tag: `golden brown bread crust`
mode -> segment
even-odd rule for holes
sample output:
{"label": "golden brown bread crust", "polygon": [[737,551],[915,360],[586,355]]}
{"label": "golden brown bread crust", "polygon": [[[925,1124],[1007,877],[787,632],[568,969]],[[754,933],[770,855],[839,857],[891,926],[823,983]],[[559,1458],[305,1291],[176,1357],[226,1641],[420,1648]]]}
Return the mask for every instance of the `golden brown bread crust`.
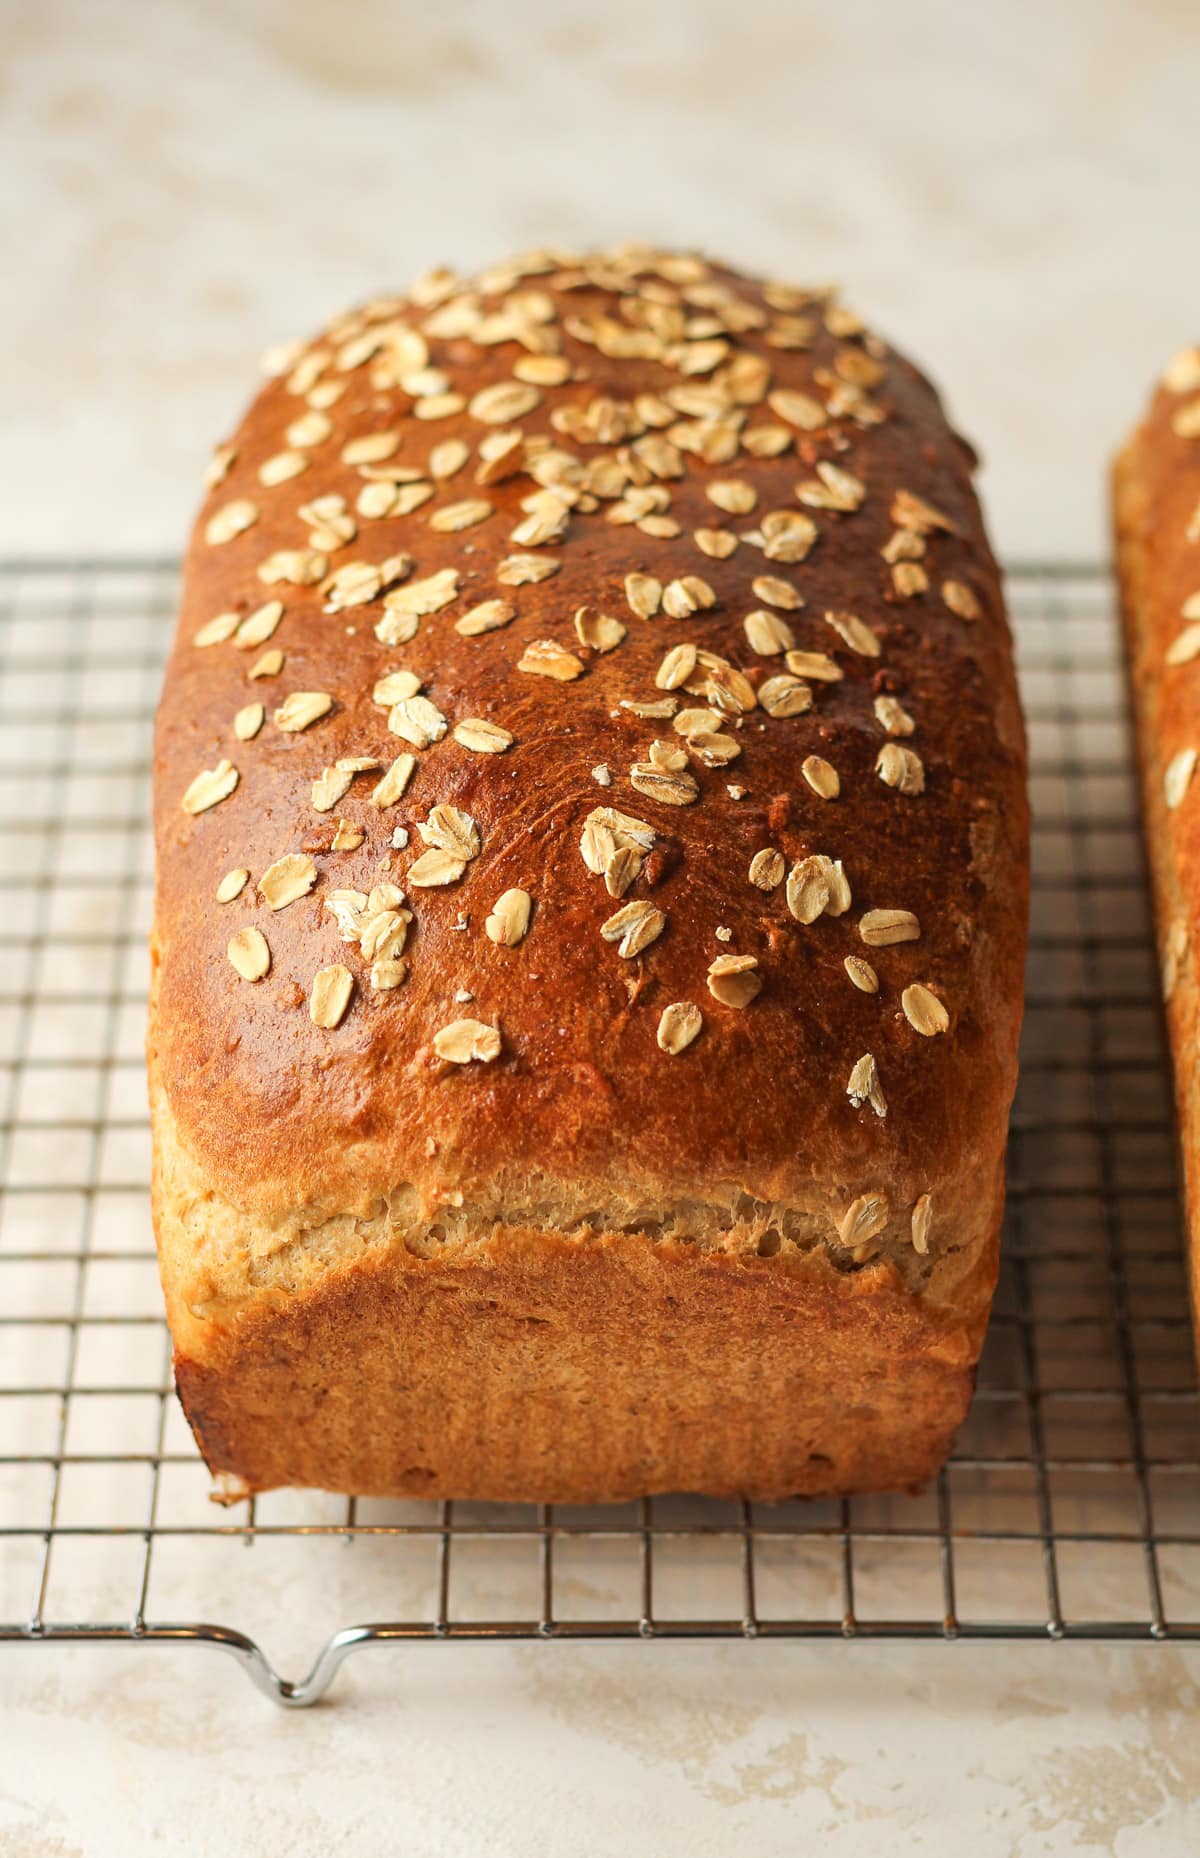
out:
{"label": "golden brown bread crust", "polygon": [[300,1484],[364,1494],[587,1502],[682,1489],[759,1498],[917,1488],[942,1464],[969,1401],[996,1272],[1004,1179],[971,1176],[945,1219],[959,1244],[957,1297],[915,1297],[889,1262],[840,1271],[823,1250],[760,1256],[751,1234],[735,1229],[721,1249],[635,1231],[558,1232],[498,1223],[469,1245],[447,1242],[425,1257],[410,1251],[385,1217],[361,1226],[302,1295],[282,1286],[192,1309],[169,1262],[187,1256],[189,1236],[211,1211],[156,1091],[156,1212],[181,1399],[212,1471],[229,1476],[234,1492]]}
{"label": "golden brown bread crust", "polygon": [[[593,1502],[684,1489],[761,1499],[918,1487],[937,1472],[970,1397],[980,1330],[925,1311],[897,1279],[875,1286],[866,1272],[844,1277],[825,1259],[808,1271],[772,1268],[770,1260],[694,1254],[675,1240],[651,1247],[640,1234],[600,1234],[592,1244],[517,1226],[495,1232],[486,1261],[443,1265],[393,1249],[378,1268],[354,1262],[289,1309],[259,1317],[252,1347],[223,1345],[211,1359],[177,1362],[179,1392],[210,1467],[253,1489],[305,1484],[364,1494]],[[984,1268],[994,1270],[994,1239]]]}
{"label": "golden brown bread crust", "polygon": [[[684,260],[628,252],[582,263],[555,256],[347,317],[261,391],[199,516],[160,716],[156,763],[156,987],[150,1044],[159,1244],[183,1396],[211,1463],[263,1488],[280,1480],[458,1495],[601,1496],[680,1485],[760,1493],[909,1485],[931,1474],[962,1415],[994,1280],[1000,1170],[1019,1028],[1027,895],[1024,744],[1000,589],[970,484],[971,453],[948,429],[929,383],[829,301]],[[387,594],[330,614],[346,582],[263,584],[261,564],[350,516],[356,536],[324,535],[325,571],[412,557],[390,598],[452,568],[457,595],[389,648]],[[361,944],[344,940],[325,897],[395,884],[412,912],[399,987],[377,991]],[[409,747],[371,692],[383,675],[404,669],[447,721],[395,805],[371,805],[380,772]],[[654,845],[605,877],[579,853],[588,815],[607,806],[652,827]],[[435,804],[479,847],[446,889],[408,877]],[[274,912],[253,883],[221,905],[220,878],[300,854],[312,889]],[[806,713],[778,714],[780,620],[801,652],[832,656],[841,680],[792,679]],[[678,609],[700,576],[715,600],[684,617],[639,617],[625,591],[629,573],[653,575]],[[854,901],[806,923],[805,859],[841,860]],[[753,956],[762,990],[743,1008],[713,996],[709,965],[721,955]],[[628,903],[662,912],[657,938],[626,959],[600,926]],[[498,1056],[450,1063],[434,1039],[463,1016],[499,1031]],[[316,1025],[306,1005],[316,972],[341,964],[354,980],[337,1026]],[[497,946],[483,924],[503,891],[532,897],[530,929],[517,946]],[[196,814],[180,807],[190,782],[226,757],[240,776],[230,795]],[[311,783],[343,757],[375,759],[328,812],[315,811]],[[869,947],[859,926],[876,909],[915,912],[920,939]],[[226,959],[226,942],[248,928],[266,936],[271,970],[251,982]],[[270,719],[291,692],[329,693],[333,707],[294,733]],[[700,1007],[701,1034],[675,1055],[656,1038],[665,1007]],[[719,655],[745,677],[702,662],[672,692],[659,666],[677,646]],[[566,683],[520,668],[543,639],[584,667]],[[691,749],[670,714],[638,715],[624,703],[717,711]],[[559,563],[551,578],[513,587],[497,564],[523,552]],[[454,622],[496,598],[517,609],[502,628],[464,637]],[[504,753],[482,754],[453,731],[477,717],[512,734]],[[395,452],[363,467],[344,447],[368,433],[398,434]],[[794,878],[768,890],[749,881],[751,859],[770,848]],[[428,475],[431,448],[463,440],[468,460],[447,480]],[[285,612],[253,622],[249,651],[224,632],[278,595]],[[262,699],[269,718],[251,741],[236,738],[234,713]],[[377,517],[385,470],[410,514]],[[855,987],[846,959],[871,962],[879,991]],[[280,649],[282,671],[248,680],[261,651]],[[563,533],[546,542],[520,526],[557,515]],[[339,818],[362,843],[331,850]],[[665,773],[688,804],[651,793]],[[525,391],[474,397],[515,375]],[[343,510],[298,511],[332,492]]]}
{"label": "golden brown bread crust", "polygon": [[1194,949],[1200,918],[1200,791],[1188,754],[1200,746],[1200,522],[1200,347],[1182,352],[1169,366],[1145,416],[1113,464],[1114,517],[1121,602],[1168,1033],[1172,1052],[1189,1236],[1189,1270],[1193,1307],[1200,1324],[1200,1096],[1196,1060],[1200,1013]]}

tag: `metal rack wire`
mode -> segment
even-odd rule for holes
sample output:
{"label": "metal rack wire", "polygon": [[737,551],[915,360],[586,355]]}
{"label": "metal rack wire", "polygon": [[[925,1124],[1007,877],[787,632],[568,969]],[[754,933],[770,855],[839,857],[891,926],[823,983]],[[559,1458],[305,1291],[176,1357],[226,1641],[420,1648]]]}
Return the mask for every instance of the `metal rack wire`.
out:
{"label": "metal rack wire", "polygon": [[1169,1094],[1109,586],[1100,570],[1058,564],[1015,571],[1010,586],[1034,756],[1035,890],[1022,1077],[1014,1115],[1004,1267],[973,1411],[938,1485],[922,1497],[770,1506],[662,1498],[617,1509],[395,1503],[280,1492],[224,1512],[208,1503],[206,1475],[173,1399],[146,1202],[147,1142],[140,1055],[150,863],[146,828],[150,722],[176,587],[172,562],[0,563],[0,839],[8,881],[0,925],[0,1646],[77,1640],[215,1645],[234,1655],[266,1694],[295,1707],[319,1698],[348,1652],[363,1644],[415,1639],[628,1637],[1027,1638],[1200,1641],[1200,1413],[1181,1254]]}

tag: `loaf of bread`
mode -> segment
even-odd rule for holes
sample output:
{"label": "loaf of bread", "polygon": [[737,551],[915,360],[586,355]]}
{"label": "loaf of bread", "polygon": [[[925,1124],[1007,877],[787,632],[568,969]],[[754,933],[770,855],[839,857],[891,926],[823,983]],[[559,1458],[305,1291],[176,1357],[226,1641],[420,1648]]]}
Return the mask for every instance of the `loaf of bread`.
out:
{"label": "loaf of bread", "polygon": [[948,428],[932,387],[827,292],[752,280],[702,260],[629,246],[596,255],[533,251],[470,280],[442,270],[267,359],[268,381],[214,464],[186,563],[182,613],[159,715],[156,758],[157,888],[150,1060],[156,1225],[181,1398],[210,1467],[237,1491],[293,1484],[383,1494],[584,1502],[674,1489],[765,1497],[913,1488],[935,1473],[967,1408],[996,1274],[1007,1116],[1015,1080],[1027,911],[1025,749],[1002,594],[971,486],[973,454]]}
{"label": "loaf of bread", "polygon": [[1195,948],[1200,930],[1200,780],[1195,779],[1200,743],[1200,350],[1200,345],[1178,353],[1166,370],[1144,418],[1116,459],[1114,470],[1114,518],[1121,601],[1168,1034],[1172,1053],[1189,1237],[1189,1270],[1194,1312],[1200,1317],[1200,1077],[1197,1067],[1200,1004]]}

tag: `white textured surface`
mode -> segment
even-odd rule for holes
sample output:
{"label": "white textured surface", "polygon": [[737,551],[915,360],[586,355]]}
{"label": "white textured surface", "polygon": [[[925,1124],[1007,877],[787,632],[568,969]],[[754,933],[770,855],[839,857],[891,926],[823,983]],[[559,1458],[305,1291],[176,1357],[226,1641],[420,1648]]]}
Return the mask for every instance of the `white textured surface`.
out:
{"label": "white textured surface", "polygon": [[470,265],[527,243],[641,236],[709,249],[789,277],[837,278],[869,317],[931,368],[989,461],[985,486],[999,543],[1008,552],[1092,553],[1103,547],[1103,464],[1167,353],[1197,333],[1200,260],[1195,237],[1200,9],[1185,0],[1008,0],[1008,4],[687,0],[470,0],[449,8],[367,0],[51,0],[0,12],[5,289],[0,295],[0,549],[174,549],[186,532],[206,448],[234,422],[262,347],[443,258]]}
{"label": "white textured surface", "polygon": [[[262,346],[442,257],[469,264],[523,243],[646,234],[800,277],[839,276],[854,301],[934,372],[990,462],[985,484],[999,541],[1009,553],[1101,549],[1104,461],[1164,355],[1197,332],[1200,15],[1189,0],[876,4],[685,0],[418,7],[379,0],[75,2],[0,14],[0,210],[7,274],[0,301],[0,550],[175,549],[191,516],[202,455],[234,418]],[[274,1712],[216,1655],[121,1649],[7,1652],[0,1663],[0,1850],[9,1858],[136,1858],[149,1852],[521,1858],[560,1852],[880,1858],[919,1852],[990,1858],[1182,1858],[1196,1849],[1200,1654],[1146,1648],[665,1646],[395,1648],[350,1662],[327,1707],[303,1716]]]}
{"label": "white textured surface", "polygon": [[425,1647],[368,1653],[348,1668],[330,1707],[285,1716],[257,1698],[217,1656],[93,1651],[13,1654],[16,1685],[0,1702],[0,1845],[7,1858],[139,1858],[151,1852],[373,1858],[535,1858],[724,1857],[785,1858],[816,1851],[824,1858],[1181,1858],[1194,1853],[1200,1783],[1196,1665],[1174,1650],[1017,1650],[759,1647]]}

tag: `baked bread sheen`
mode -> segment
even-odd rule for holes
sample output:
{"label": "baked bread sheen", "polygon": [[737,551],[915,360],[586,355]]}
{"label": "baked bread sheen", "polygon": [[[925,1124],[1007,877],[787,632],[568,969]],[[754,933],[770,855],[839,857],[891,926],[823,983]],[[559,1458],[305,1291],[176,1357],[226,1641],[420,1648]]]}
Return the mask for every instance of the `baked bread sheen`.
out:
{"label": "baked bread sheen", "polygon": [[1167,367],[1146,414],[1114,462],[1114,518],[1121,598],[1168,1033],[1172,1052],[1189,1236],[1189,1274],[1194,1312],[1200,1313],[1200,1110],[1196,1060],[1200,1013],[1195,957],[1200,911],[1200,783],[1194,779],[1200,742],[1200,345],[1181,351]]}
{"label": "baked bread sheen", "polygon": [[912,1487],[935,1472],[966,1409],[994,1283],[1022,992],[1029,859],[1024,740],[1000,585],[971,485],[973,454],[948,428],[933,388],[829,293],[751,279],[699,259],[630,246],[599,254],[532,252],[470,280],[440,271],[268,359],[268,380],[214,465],[186,561],[182,612],[157,723],[157,880],[150,1057],[156,1225],[181,1398],[210,1466],[244,1489],[298,1483],[348,1491],[541,1500],[612,1499],[672,1488],[759,1496]]}

